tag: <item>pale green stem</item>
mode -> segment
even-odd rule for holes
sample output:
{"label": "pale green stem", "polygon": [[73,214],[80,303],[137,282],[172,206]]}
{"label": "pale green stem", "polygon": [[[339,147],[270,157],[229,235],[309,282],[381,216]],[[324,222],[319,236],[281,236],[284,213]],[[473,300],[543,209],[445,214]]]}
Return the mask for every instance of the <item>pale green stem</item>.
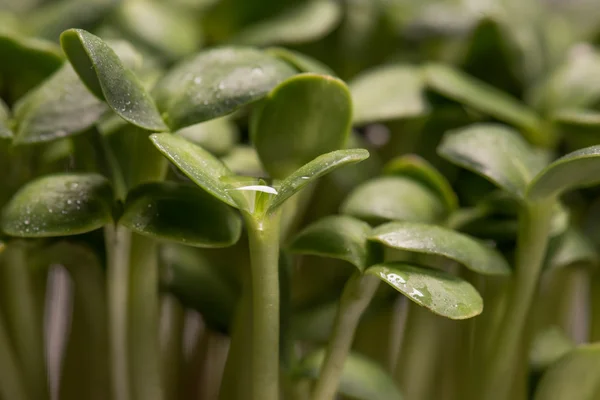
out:
{"label": "pale green stem", "polygon": [[590,312],[589,341],[592,342],[600,341],[600,273],[596,272],[592,273],[590,281]]}
{"label": "pale green stem", "polygon": [[0,317],[0,398],[14,400],[28,400],[33,399],[27,395],[23,377],[17,358],[13,348],[3,319]]}
{"label": "pale green stem", "polygon": [[336,395],[343,371],[344,364],[353,342],[356,329],[364,312],[371,301],[379,285],[379,279],[371,276],[364,276],[358,272],[349,279],[344,288],[334,323],[333,329],[319,376],[315,384],[312,397],[313,400],[332,400]]}
{"label": "pale green stem", "polygon": [[13,342],[15,353],[21,366],[25,385],[31,399],[43,400],[49,397],[44,347],[44,337],[42,323],[33,271],[27,261],[25,245],[21,242],[13,241],[3,254],[4,262],[2,266],[2,288],[6,321],[9,334]]}
{"label": "pale green stem", "polygon": [[251,265],[253,331],[252,336],[252,359],[251,364],[252,388],[249,399],[254,400],[277,400],[279,396],[279,327],[280,311],[279,274],[279,212],[261,218],[245,213],[246,226],[248,233]]}
{"label": "pale green stem", "polygon": [[130,363],[129,369],[134,400],[162,400],[164,396],[161,368],[161,362],[159,326],[160,317],[159,288],[159,274],[157,250],[157,242],[153,239],[133,233],[131,239],[129,297],[128,301],[129,307],[129,329],[128,336]]}
{"label": "pale green stem", "polygon": [[518,235],[514,283],[510,293],[505,314],[499,327],[496,343],[484,377],[482,397],[488,400],[510,400],[514,384],[517,380],[515,369],[520,358],[520,350],[528,348],[522,341],[526,330],[527,320],[534,300],[543,263],[546,253],[550,229],[553,207],[551,202],[524,205],[519,217],[519,231]]}
{"label": "pale green stem", "polygon": [[176,399],[180,397],[181,369],[183,362],[183,336],[185,324],[185,312],[182,306],[177,299],[169,295],[165,295],[162,299],[164,315],[161,324],[161,328],[164,334],[162,338],[162,368],[165,393],[165,399]]}

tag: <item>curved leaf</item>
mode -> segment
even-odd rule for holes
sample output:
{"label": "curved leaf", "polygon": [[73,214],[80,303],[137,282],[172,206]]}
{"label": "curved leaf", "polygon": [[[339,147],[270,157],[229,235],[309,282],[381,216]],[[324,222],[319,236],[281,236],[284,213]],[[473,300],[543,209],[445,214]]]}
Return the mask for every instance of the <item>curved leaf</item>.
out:
{"label": "curved leaf", "polygon": [[568,267],[574,265],[597,265],[599,260],[599,256],[595,249],[592,241],[579,230],[574,228],[569,228],[560,239],[558,246],[547,261],[547,268],[552,269]]}
{"label": "curved leaf", "polygon": [[536,176],[529,186],[527,193],[528,198],[532,200],[538,200],[558,196],[564,192],[575,188],[589,186],[600,183],[600,146],[592,146],[568,154],[550,164]]}
{"label": "curved leaf", "polygon": [[507,275],[512,272],[505,259],[495,250],[467,236],[444,227],[412,222],[392,222],[380,226],[374,229],[368,239],[379,242],[388,247],[401,250],[440,256],[450,260],[456,261],[472,271],[485,275]]}
{"label": "curved leaf", "polygon": [[375,224],[392,220],[398,220],[430,222],[438,221],[443,218],[446,212],[440,198],[427,187],[408,178],[400,176],[390,176],[374,178],[358,186],[349,194],[340,207],[341,212],[367,221]]}
{"label": "curved leaf", "polygon": [[[402,400],[402,395],[391,376],[377,363],[367,358],[356,353],[349,353],[345,361],[338,391],[341,394],[359,400]],[[309,355],[302,360],[294,372],[296,377],[316,379],[319,375],[320,369],[325,357],[325,350],[320,350]]]}
{"label": "curved leaf", "polygon": [[242,47],[223,47],[206,51],[175,66],[158,82],[153,92],[158,107],[170,127],[175,130],[191,125],[231,113],[241,107],[256,101],[263,97],[280,82],[297,72],[285,62],[264,52],[255,49]]}
{"label": "curved leaf", "polygon": [[205,150],[181,137],[166,133],[161,134],[152,134],[150,138],[159,151],[165,156],[195,183],[206,191],[220,200],[234,207],[237,207],[236,203],[228,192],[229,186],[222,178],[233,176],[232,172],[219,160]]}
{"label": "curved leaf", "polygon": [[345,260],[352,264],[362,272],[368,265],[370,259],[367,238],[372,228],[366,223],[348,216],[333,215],[322,219],[308,226],[295,236],[290,244],[289,249],[292,253],[314,255]]}
{"label": "curved leaf", "polygon": [[538,333],[534,339],[529,354],[529,362],[532,369],[537,372],[545,370],[553,364],[557,362],[561,357],[574,349],[575,345],[572,340],[568,337],[566,333],[556,326],[552,326]]}
{"label": "curved leaf", "polygon": [[475,288],[467,281],[443,271],[404,264],[389,262],[372,266],[366,269],[365,273],[377,277],[416,303],[427,308],[436,314],[455,320],[471,318],[483,312],[483,300]]}
{"label": "curved leaf", "polygon": [[339,3],[329,0],[315,1],[303,2],[275,17],[261,21],[256,24],[242,30],[232,41],[250,45],[288,44],[309,42],[320,39],[332,31],[340,21],[342,14],[342,8]]}
{"label": "curved leaf", "polygon": [[347,150],[339,150],[324,154],[317,157],[294,172],[277,185],[277,193],[270,205],[268,211],[271,212],[278,208],[289,198],[310,183],[323,176],[343,166],[353,164],[364,160],[369,157],[369,151],[362,149],[351,149]]}
{"label": "curved leaf", "polygon": [[336,75],[327,65],[302,53],[281,47],[273,47],[266,49],[266,52],[288,63],[301,72],[315,73],[318,74],[334,76]]}
{"label": "curved leaf", "polygon": [[124,212],[120,219],[119,223],[138,233],[160,239],[178,242],[193,246],[204,247],[224,247],[234,244],[239,238],[241,234],[241,220],[236,211],[204,191],[194,186],[169,182],[154,182],[141,185],[131,190],[128,194]]}
{"label": "curved leaf", "polygon": [[433,90],[456,101],[463,103],[475,109],[520,128],[530,141],[535,144],[546,145],[552,143],[552,137],[546,137],[547,133],[542,131],[542,121],[534,112],[514,98],[479,80],[450,67],[439,64],[430,64],[425,67],[426,80],[429,87]]}
{"label": "curved leaf", "polygon": [[429,112],[429,106],[425,97],[425,81],[423,71],[417,67],[406,65],[394,65],[380,67],[364,72],[352,80],[349,85],[354,105],[354,114],[353,123],[362,124],[378,121],[384,121],[421,116]]}
{"label": "curved leaf", "polygon": [[58,174],[39,178],[29,183],[17,192],[3,210],[2,217],[2,230],[9,235],[23,237],[44,237],[73,235],[92,231],[112,222],[113,193],[109,181],[100,175],[94,174]]}
{"label": "curved leaf", "polygon": [[581,346],[573,350],[562,357],[554,364],[550,368],[543,376],[536,391],[534,400],[592,400],[597,399],[600,394],[600,354],[600,344],[596,343]]}
{"label": "curved leaf", "polygon": [[504,126],[495,124],[475,124],[446,133],[438,149],[438,153],[444,158],[453,163],[480,175],[514,196],[518,198],[524,198],[527,186],[544,164],[542,160],[516,131]]}
{"label": "curved leaf", "polygon": [[222,155],[227,153],[236,143],[239,137],[239,133],[236,125],[227,118],[219,118],[189,126],[174,133],[183,137],[201,147],[216,155]]}
{"label": "curved leaf", "polygon": [[124,119],[132,124],[148,130],[161,131],[168,130],[162,119],[154,102],[139,80],[131,70],[126,68],[113,49],[96,36],[79,29],[71,29],[61,33],[61,45],[73,67],[83,82],[92,93],[107,103],[111,109]]}
{"label": "curved leaf", "polygon": [[10,127],[10,119],[9,110],[5,103],[0,99],[0,139],[5,138],[12,138],[13,134]]}
{"label": "curved leaf", "polygon": [[407,176],[412,178],[423,184],[438,194],[439,197],[445,202],[446,206],[450,212],[454,210],[458,207],[458,199],[452,187],[446,178],[426,160],[417,155],[411,154],[397,157],[388,162],[384,167],[384,174],[394,175]]}
{"label": "curved leaf", "polygon": [[276,87],[261,104],[260,108],[253,112],[250,133],[252,141],[267,172],[274,178],[283,179],[294,171],[321,154],[343,148],[350,130],[352,108],[350,95],[346,86],[341,80],[328,76],[313,74],[300,74],[285,81]]}

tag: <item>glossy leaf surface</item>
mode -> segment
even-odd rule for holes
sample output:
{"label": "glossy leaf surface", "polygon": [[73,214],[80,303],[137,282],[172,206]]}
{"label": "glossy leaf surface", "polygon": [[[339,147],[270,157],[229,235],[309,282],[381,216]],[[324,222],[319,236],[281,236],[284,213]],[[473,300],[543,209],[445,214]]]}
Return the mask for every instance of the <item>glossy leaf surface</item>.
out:
{"label": "glossy leaf surface", "polygon": [[294,253],[320,256],[345,260],[352,264],[361,271],[368,266],[368,258],[369,260],[367,238],[372,228],[366,223],[348,216],[335,215],[326,217],[308,226],[295,236],[288,249]]}
{"label": "glossy leaf surface", "polygon": [[408,178],[400,176],[376,177],[356,187],[347,197],[342,204],[340,209],[342,213],[348,214],[372,223],[379,223],[393,220],[400,221],[411,221],[434,222],[440,220],[447,213],[439,197],[427,187]]}
{"label": "glossy leaf surface", "polygon": [[245,47],[222,47],[203,52],[192,58],[176,65],[158,82],[153,93],[159,109],[170,127],[175,130],[231,113],[241,107],[261,99],[279,83],[296,73],[295,69],[285,62],[265,52]]}
{"label": "glossy leaf surface", "polygon": [[292,50],[280,47],[273,47],[266,49],[266,52],[275,56],[288,63],[301,72],[305,72],[326,75],[335,76],[335,73],[326,65],[317,60],[310,57],[302,53]]}
{"label": "glossy leaf surface", "polygon": [[457,262],[475,272],[485,275],[509,275],[511,271],[507,263],[500,253],[493,249],[484,245],[470,237],[447,228],[422,223],[408,222],[392,222],[379,226],[373,230],[369,239],[381,243],[386,246],[395,249],[440,256]]}
{"label": "glossy leaf surface", "polygon": [[5,207],[2,214],[2,230],[9,235],[23,237],[44,237],[73,235],[92,231],[112,222],[113,193],[109,181],[100,175],[94,174],[57,174],[43,177],[30,182],[19,190]]}
{"label": "glossy leaf surface", "polygon": [[358,124],[379,121],[385,121],[419,116],[429,112],[429,106],[425,97],[425,81],[423,72],[419,68],[406,65],[395,65],[381,67],[364,72],[349,83],[354,105],[354,114],[353,123]]}
{"label": "glossy leaf surface", "polygon": [[254,111],[250,128],[251,139],[267,172],[273,177],[279,179],[284,178],[319,155],[343,148],[350,130],[352,106],[349,92],[346,86],[341,80],[328,76],[312,74],[301,74],[285,81],[270,92],[258,110]]}
{"label": "glossy leaf surface", "polygon": [[341,167],[363,161],[369,157],[369,151],[362,149],[351,149],[347,150],[339,150],[324,154],[317,157],[297,170],[287,177],[277,185],[277,194],[273,199],[269,207],[269,211],[273,211],[279,207],[289,198],[295,194],[308,184],[325,175]]}
{"label": "glossy leaf surface", "polygon": [[227,118],[219,118],[186,127],[174,133],[183,137],[208,151],[213,154],[218,155],[226,154],[236,143],[239,137],[239,133],[236,125]]}
{"label": "glossy leaf surface", "polygon": [[89,90],[99,98],[103,100],[120,116],[127,121],[135,125],[148,130],[161,131],[168,130],[162,119],[154,102],[137,77],[130,69],[126,68],[113,49],[99,38],[83,30],[71,29],[61,34],[61,44],[73,67]]}
{"label": "glossy leaf surface", "polygon": [[201,247],[225,247],[233,244],[239,239],[241,232],[241,219],[235,210],[204,191],[194,186],[169,182],[142,184],[129,192],[124,212],[119,223],[138,233],[160,239]]}
{"label": "glossy leaf surface", "polygon": [[231,171],[220,161],[207,151],[181,137],[165,133],[160,134],[152,134],[150,138],[159,151],[165,156],[196,184],[220,200],[234,207],[238,207],[235,202],[228,192],[229,185],[222,179],[233,175]]}
{"label": "glossy leaf surface", "polygon": [[[341,394],[359,400],[402,400],[403,398],[400,391],[391,376],[377,363],[367,358],[356,353],[349,353],[345,361],[338,391]],[[295,372],[300,377],[315,379],[319,376],[319,372],[325,356],[325,350],[320,350],[309,355],[301,361]]]}
{"label": "glossy leaf surface", "polygon": [[480,314],[483,310],[483,300],[477,291],[469,282],[443,271],[398,263],[389,262],[368,267],[365,273],[377,277],[416,303],[427,308],[436,314],[452,319],[468,319]]}

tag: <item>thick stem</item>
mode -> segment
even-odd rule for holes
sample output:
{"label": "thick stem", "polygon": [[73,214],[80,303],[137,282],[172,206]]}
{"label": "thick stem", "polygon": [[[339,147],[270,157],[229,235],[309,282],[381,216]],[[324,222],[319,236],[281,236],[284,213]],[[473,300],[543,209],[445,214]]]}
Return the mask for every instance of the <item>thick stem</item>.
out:
{"label": "thick stem", "polygon": [[170,399],[179,399],[181,390],[183,355],[183,340],[185,324],[185,310],[178,300],[170,295],[164,295],[162,299],[162,318],[161,322],[162,340],[162,359],[163,367],[162,369],[165,394],[165,398]]}
{"label": "thick stem", "polygon": [[42,323],[41,311],[38,306],[36,290],[32,268],[27,261],[25,243],[14,241],[8,247],[4,253],[1,277],[4,309],[8,331],[13,343],[15,352],[21,366],[25,385],[31,399],[40,400],[47,399],[49,395],[44,348],[44,337]]}
{"label": "thick stem", "polygon": [[128,334],[130,362],[129,371],[131,378],[132,391],[134,400],[160,400],[164,398],[161,368],[160,338],[159,323],[160,319],[159,284],[159,275],[157,255],[157,244],[155,240],[141,235],[132,234],[131,239],[129,298],[129,330]]}
{"label": "thick stem", "polygon": [[335,320],[332,333],[318,379],[315,385],[312,400],[331,400],[335,397],[341,378],[345,361],[352,345],[356,329],[364,312],[371,301],[379,285],[379,279],[375,277],[365,276],[357,272],[349,279],[344,288]]}
{"label": "thick stem", "polygon": [[108,255],[107,280],[108,324],[109,328],[110,362],[112,377],[112,400],[130,400],[131,394],[129,371],[128,342],[128,321],[129,277],[129,259],[131,235],[125,228],[110,225],[105,228],[106,243]]}
{"label": "thick stem", "polygon": [[506,400],[510,398],[513,386],[517,379],[515,375],[515,368],[520,357],[520,351],[527,348],[522,341],[524,336],[527,321],[534,298],[547,248],[553,207],[551,202],[530,204],[523,207],[519,219],[519,229],[517,247],[514,284],[510,293],[505,314],[500,325],[495,346],[483,382],[483,388],[482,397],[490,400]]}
{"label": "thick stem", "polygon": [[280,302],[279,283],[279,213],[258,218],[249,214],[245,214],[245,218],[249,241],[251,264],[253,330],[252,335],[252,357],[251,366],[252,383],[251,400],[277,400],[279,396],[279,335]]}

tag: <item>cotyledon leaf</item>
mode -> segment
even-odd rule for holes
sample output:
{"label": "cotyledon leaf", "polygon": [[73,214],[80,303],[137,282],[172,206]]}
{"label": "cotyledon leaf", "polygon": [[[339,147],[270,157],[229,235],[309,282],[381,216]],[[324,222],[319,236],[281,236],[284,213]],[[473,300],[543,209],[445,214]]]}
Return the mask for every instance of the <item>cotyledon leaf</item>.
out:
{"label": "cotyledon leaf", "polygon": [[61,45],[73,67],[89,90],[99,98],[105,101],[122,118],[135,125],[148,130],[161,131],[168,130],[151,96],[147,93],[139,79],[130,69],[126,68],[112,48],[98,37],[86,31],[79,29],[71,29],[61,33]]}
{"label": "cotyledon leaf", "polygon": [[124,212],[120,219],[119,223],[140,234],[199,247],[225,247],[233,244],[239,239],[241,232],[241,220],[237,212],[226,204],[196,186],[171,182],[153,182],[141,185],[131,190],[128,194]]}
{"label": "cotyledon leaf", "polygon": [[353,123],[358,124],[415,117],[426,114],[430,109],[425,97],[425,81],[423,71],[417,67],[406,65],[391,65],[368,70],[352,80],[349,85],[353,100],[354,110]]}
{"label": "cotyledon leaf", "polygon": [[274,178],[283,179],[294,171],[321,154],[344,148],[351,126],[352,103],[349,91],[344,82],[336,78],[329,76],[305,73],[289,78],[273,89],[263,101],[258,109],[253,112],[250,128],[251,139],[267,172]]}
{"label": "cotyledon leaf", "polygon": [[537,388],[534,398],[534,400],[596,400],[600,395],[600,343],[582,345],[564,355],[557,362],[553,364],[543,376]]}
{"label": "cotyledon leaf", "polygon": [[229,114],[243,106],[254,102],[262,98],[278,84],[287,78],[297,73],[293,67],[284,61],[263,51],[247,47],[220,47],[203,52],[174,66],[156,85],[153,92],[158,107],[170,127],[175,130],[204,121]]}
{"label": "cotyledon leaf", "polygon": [[288,63],[301,72],[315,73],[325,75],[336,76],[333,70],[323,63],[313,58],[299,52],[281,47],[272,47],[265,50],[268,53],[275,56]]}
{"label": "cotyledon leaf", "polygon": [[567,229],[559,240],[558,246],[548,259],[546,267],[548,270],[551,269],[563,268],[575,265],[583,265],[596,266],[600,258],[591,240],[581,231],[573,227]]}
{"label": "cotyledon leaf", "polygon": [[471,318],[483,312],[483,300],[475,288],[467,281],[443,271],[395,262],[389,262],[372,266],[366,269],[365,273],[377,277],[388,284],[413,301],[439,315],[456,320]]}
{"label": "cotyledon leaf", "polygon": [[284,203],[289,198],[295,194],[308,184],[313,182],[317,179],[343,166],[353,164],[364,160],[369,157],[369,152],[364,149],[349,149],[347,150],[339,150],[321,155],[298,169],[288,176],[276,186],[277,193],[272,200],[268,210],[270,212],[274,211]]}
{"label": "cotyledon leaf", "polygon": [[189,126],[174,133],[183,137],[216,155],[222,155],[226,154],[231,150],[238,140],[239,134],[236,124],[227,118],[224,117],[211,120],[201,123]]}
{"label": "cotyledon leaf", "polygon": [[455,164],[482,176],[519,199],[523,199],[529,183],[544,165],[544,161],[514,129],[497,124],[480,123],[450,131],[445,134],[438,148],[438,152],[442,157]]}
{"label": "cotyledon leaf", "polygon": [[[349,353],[344,363],[338,393],[359,400],[402,400],[403,398],[399,389],[396,385],[392,377],[377,363],[363,356],[356,353]],[[320,370],[326,354],[324,349],[310,354],[301,361],[294,372],[296,377],[316,379],[319,375]]]}
{"label": "cotyledon leaf", "polygon": [[367,223],[348,216],[335,215],[326,217],[310,225],[297,234],[293,239],[288,249],[293,253],[315,255],[326,257],[342,259],[352,264],[361,271],[368,266],[369,252],[367,238],[372,228]]}
{"label": "cotyledon leaf", "polygon": [[100,175],[94,174],[57,174],[39,178],[22,187],[12,198],[2,211],[2,230],[9,235],[21,237],[45,237],[73,235],[92,231],[112,222],[113,204],[113,192],[109,181]]}
{"label": "cotyledon leaf", "polygon": [[532,200],[538,200],[549,198],[556,197],[566,191],[580,187],[591,186],[600,183],[600,145],[589,147],[572,152],[553,162],[540,172],[537,175],[530,184],[527,190],[527,197]]}
{"label": "cotyledon leaf", "polygon": [[473,271],[485,275],[507,275],[511,273],[510,267],[500,253],[468,236],[440,226],[413,222],[390,222],[374,229],[368,240],[376,241],[388,247],[395,249],[440,256],[455,261]]}

